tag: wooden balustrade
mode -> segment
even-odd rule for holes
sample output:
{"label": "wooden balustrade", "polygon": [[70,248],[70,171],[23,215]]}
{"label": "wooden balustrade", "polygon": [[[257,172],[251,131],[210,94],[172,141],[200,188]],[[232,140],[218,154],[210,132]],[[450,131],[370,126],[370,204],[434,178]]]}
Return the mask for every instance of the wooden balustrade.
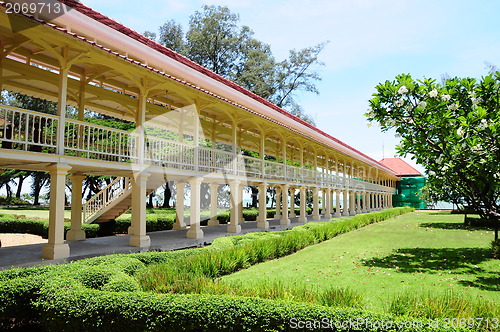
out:
{"label": "wooden balustrade", "polygon": [[[252,157],[217,149],[217,143],[212,147],[202,146],[145,135],[145,163],[155,166],[205,173],[216,173],[243,176],[253,179],[275,180],[297,185],[310,185],[335,189],[364,190],[392,193],[394,188],[352,178],[346,178],[305,167],[299,167]],[[110,128],[68,118],[65,122],[64,155],[90,159],[111,161],[125,163],[137,163],[139,159],[137,154],[140,137],[137,133]],[[56,154],[58,143],[56,137],[60,117],[6,106],[0,106],[0,148]],[[88,213],[92,213],[92,207],[88,206]]]}

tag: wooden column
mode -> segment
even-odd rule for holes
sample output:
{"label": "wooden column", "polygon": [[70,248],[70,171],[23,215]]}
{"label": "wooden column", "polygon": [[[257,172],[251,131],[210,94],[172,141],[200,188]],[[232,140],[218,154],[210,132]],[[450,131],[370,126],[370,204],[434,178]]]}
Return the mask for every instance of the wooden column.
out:
{"label": "wooden column", "polygon": [[240,199],[239,194],[239,189],[240,181],[236,180],[230,180],[230,202],[231,206],[230,213],[230,223],[227,228],[227,233],[241,233],[241,225],[239,225],[239,216],[240,214],[239,209],[240,205],[239,203]]}
{"label": "wooden column", "polygon": [[203,232],[200,227],[201,217],[200,208],[201,210],[201,195],[200,197],[201,189],[201,184],[204,178],[194,178],[189,181],[190,185],[191,192],[190,199],[190,227],[187,233],[187,237],[190,238],[199,239],[203,238]]}
{"label": "wooden column", "polygon": [[339,190],[335,190],[336,200],[336,206],[335,217],[339,217],[341,216],[340,209],[340,192]]}
{"label": "wooden column", "polygon": [[51,183],[50,184],[50,197],[49,220],[48,243],[42,247],[42,257],[46,259],[57,259],[70,257],[70,249],[68,245],[64,243],[64,213],[65,191],[65,186],[66,176],[71,167],[66,164],[52,164],[47,167],[50,174]]}
{"label": "wooden column", "polygon": [[218,189],[219,185],[215,183],[210,183],[210,201],[211,199],[210,208],[210,219],[208,222],[208,226],[215,226],[219,225],[219,222],[217,218],[218,198]]}
{"label": "wooden column", "polygon": [[69,177],[72,185],[71,210],[71,228],[66,234],[66,239],[69,241],[78,241],[85,240],[86,236],[84,231],[82,229],[82,193],[83,195],[82,186],[83,180],[85,179],[85,175],[81,173],[74,173]]}
{"label": "wooden column", "polygon": [[298,220],[298,222],[304,223],[307,222],[306,209],[307,197],[306,199],[307,194],[306,193],[306,187],[303,187],[303,186],[299,188],[300,192],[300,214]]}
{"label": "wooden column", "polygon": [[276,208],[275,219],[279,220],[281,217],[281,189],[278,185],[276,188],[275,186],[276,198]]}
{"label": "wooden column", "polygon": [[269,228],[269,222],[267,221],[266,198],[267,183],[260,183],[258,186],[258,191],[259,191],[258,195],[259,199],[258,203],[259,207],[259,213],[257,221],[257,227],[265,229]]}
{"label": "wooden column", "polygon": [[288,185],[284,184],[286,185],[282,185],[282,207],[283,205],[282,211],[282,215],[280,220],[280,224],[283,225],[290,225],[289,213],[288,206],[288,199],[289,201],[288,193]]}
{"label": "wooden column", "polygon": [[295,188],[291,187],[290,188],[290,215],[289,213],[290,218],[294,218],[296,217],[295,208]]}
{"label": "wooden column", "polygon": [[342,216],[349,216],[349,208],[348,201],[349,191],[346,189],[344,189],[343,192],[343,209]]}
{"label": "wooden column", "polygon": [[314,221],[318,221],[322,219],[321,218],[319,211],[319,189],[316,187],[315,186],[312,190],[313,194],[313,216],[312,216]]}
{"label": "wooden column", "polygon": [[176,184],[176,221],[173,226],[174,231],[175,230],[182,230],[186,229],[186,224],[184,218],[185,205],[184,200],[185,182],[177,181]]}
{"label": "wooden column", "polygon": [[130,246],[139,247],[146,247],[150,246],[150,238],[146,234],[146,189],[147,181],[150,175],[149,173],[143,171],[139,173],[134,174],[134,178],[132,180],[132,220],[131,224],[133,233],[129,241]]}

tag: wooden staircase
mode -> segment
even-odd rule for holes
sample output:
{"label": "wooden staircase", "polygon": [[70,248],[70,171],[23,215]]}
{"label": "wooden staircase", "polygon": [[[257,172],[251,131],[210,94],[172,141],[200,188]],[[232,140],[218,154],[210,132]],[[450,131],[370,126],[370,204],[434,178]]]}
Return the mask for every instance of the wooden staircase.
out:
{"label": "wooden staircase", "polygon": [[[126,177],[121,177],[116,179],[94,196],[83,204],[83,219],[85,223],[98,223],[107,222],[115,219],[130,209],[132,205],[132,187],[130,178]],[[160,187],[163,183],[148,181],[148,183],[146,191],[148,195]]]}

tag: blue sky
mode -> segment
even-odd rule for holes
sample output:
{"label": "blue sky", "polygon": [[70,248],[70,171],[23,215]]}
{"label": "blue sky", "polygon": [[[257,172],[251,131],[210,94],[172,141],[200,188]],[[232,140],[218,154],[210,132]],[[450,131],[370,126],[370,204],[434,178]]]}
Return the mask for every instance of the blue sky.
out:
{"label": "blue sky", "polygon": [[377,160],[383,157],[393,157],[398,140],[390,133],[382,134],[377,126],[368,127],[364,115],[375,86],[380,82],[391,80],[400,73],[409,73],[416,78],[426,77],[440,79],[441,75],[480,77],[487,73],[485,61],[500,66],[500,27],[498,20],[500,1],[494,0],[467,1],[463,0],[313,0],[149,0],[140,2],[128,0],[82,0],[83,3],[141,33],[147,30],[157,32],[160,25],[171,19],[177,20],[187,30],[190,15],[201,8],[203,4],[227,6],[232,12],[240,15],[241,24],[249,26],[255,33],[256,38],[271,45],[274,54],[279,61],[286,58],[290,49],[300,49],[325,41],[331,41],[319,57],[326,65],[318,68],[323,80],[317,84],[321,95],[301,94],[297,99],[307,112],[315,116],[318,127]]}

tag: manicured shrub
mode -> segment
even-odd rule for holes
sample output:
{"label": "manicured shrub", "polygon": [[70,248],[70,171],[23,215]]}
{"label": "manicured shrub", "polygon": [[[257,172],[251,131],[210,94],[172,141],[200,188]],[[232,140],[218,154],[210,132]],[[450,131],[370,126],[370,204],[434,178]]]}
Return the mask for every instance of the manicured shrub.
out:
{"label": "manicured shrub", "polygon": [[[342,331],[366,331],[373,330],[368,322],[392,322],[396,328],[377,328],[376,331],[415,331],[419,328],[404,327],[411,318],[406,317],[404,322],[400,322],[398,318],[388,315],[370,313],[355,309],[330,308],[311,304],[250,298],[214,295],[174,295],[170,294],[160,295],[137,292],[133,293],[119,293],[85,290],[74,287],[65,290],[49,287],[42,290],[40,298],[36,302],[36,306],[39,310],[41,323],[45,329],[54,331],[79,330],[84,331],[95,330],[116,331],[120,330],[133,331],[272,331],[319,330],[319,325],[310,325],[308,329],[304,324],[318,322],[331,322],[331,330]],[[422,330],[430,330],[428,321],[421,319],[415,323],[423,326]],[[451,328],[441,331],[457,331],[466,329]],[[357,330],[351,325],[359,321]],[[401,327],[397,328],[399,322]]]}
{"label": "manicured shrub", "polygon": [[[6,218],[0,219],[0,233],[25,233],[37,235],[41,236],[44,238],[48,238],[48,230],[49,224],[48,220],[40,219],[20,219],[18,216],[13,218]],[[81,228],[85,231],[87,239],[88,238],[98,237],[100,230],[100,224],[83,224]],[[68,221],[64,223],[65,234],[69,230],[71,225]]]}
{"label": "manicured shrub", "polygon": [[[297,330],[292,321],[316,321],[326,318],[341,321],[364,319],[392,320],[396,318],[386,315],[376,315],[359,310],[327,308],[319,305],[230,296],[154,294],[139,291],[147,288],[162,292],[201,293],[227,291],[227,286],[212,282],[213,279],[260,262],[292,253],[304,247],[353,229],[408,211],[408,209],[393,209],[364,216],[334,220],[324,223],[311,223],[286,231],[262,233],[252,233],[239,236],[218,238],[208,247],[177,251],[138,253],[127,255],[113,255],[88,259],[58,266],[0,271],[0,321],[1,327],[12,328],[42,327],[46,330],[114,330],[143,331],[147,330],[176,331],[225,330],[229,331],[254,330],[282,331]],[[336,302],[356,299],[353,294],[333,292],[323,300],[336,298]],[[306,299],[309,295],[300,289],[294,296]],[[353,330],[348,326],[343,330]]]}
{"label": "manicured shrub", "polygon": [[117,272],[111,276],[107,283],[103,284],[101,288],[102,291],[115,292],[134,292],[142,290],[140,285],[136,279],[125,273],[121,272]]}
{"label": "manicured shrub", "polygon": [[0,330],[6,330],[23,326],[31,326],[36,325],[39,321],[38,313],[34,308],[33,303],[38,296],[38,293],[44,283],[44,278],[39,275],[18,278],[8,281],[0,282]]}
{"label": "manicured shrub", "polygon": [[[146,231],[148,232],[168,230],[172,229],[176,217],[175,214],[166,214],[162,215],[157,213],[146,215]],[[128,229],[131,225],[131,217],[127,217],[125,218],[119,218],[109,224],[112,225],[111,230],[110,229],[111,234],[124,234],[128,233]]]}

